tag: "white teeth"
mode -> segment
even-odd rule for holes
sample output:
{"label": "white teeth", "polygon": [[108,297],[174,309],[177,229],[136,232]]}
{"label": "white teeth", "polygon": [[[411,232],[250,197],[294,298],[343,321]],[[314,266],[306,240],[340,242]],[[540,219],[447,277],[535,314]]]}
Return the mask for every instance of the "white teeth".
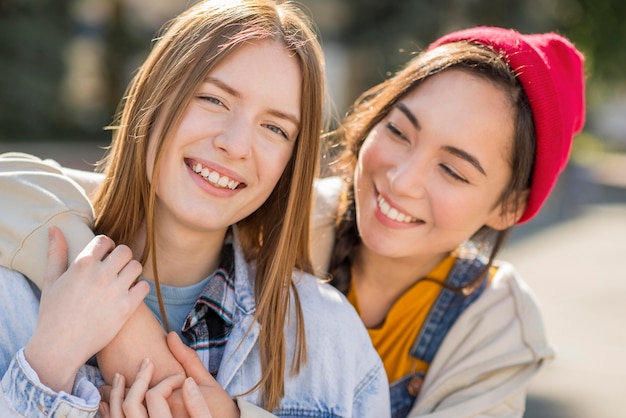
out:
{"label": "white teeth", "polygon": [[206,167],[203,167],[200,163],[196,163],[193,167],[191,167],[194,172],[201,175],[203,177],[209,182],[216,186],[233,190],[237,188],[240,183],[226,176],[220,176],[219,172],[212,171]]}
{"label": "white teeth", "polygon": [[406,214],[399,212],[396,208],[392,208],[388,203],[383,197],[379,195],[377,199],[378,206],[383,214],[387,217],[395,221],[405,223],[410,223],[415,222],[418,220]]}

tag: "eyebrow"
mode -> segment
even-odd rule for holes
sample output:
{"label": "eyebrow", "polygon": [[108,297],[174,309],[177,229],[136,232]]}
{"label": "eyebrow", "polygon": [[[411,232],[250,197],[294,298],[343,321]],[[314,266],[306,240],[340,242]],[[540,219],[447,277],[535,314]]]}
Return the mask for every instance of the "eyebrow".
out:
{"label": "eyebrow", "polygon": [[396,103],[395,106],[398,109],[404,114],[409,121],[414,127],[414,128],[418,130],[422,129],[415,115],[402,103]]}
{"label": "eyebrow", "polygon": [[[456,147],[450,146],[444,146],[443,149],[449,153],[458,157],[468,162],[472,165],[481,173],[486,176],[486,172],[480,163],[477,158],[465,151]],[[421,128],[416,116],[402,103],[395,103],[395,107],[403,113],[416,130],[420,130]]]}
{"label": "eyebrow", "polygon": [[[242,98],[242,94],[238,91],[229,85],[222,81],[216,78],[212,77],[207,77],[204,81],[215,85],[229,94],[237,98]],[[295,115],[291,114],[275,109],[269,109],[268,112],[276,117],[290,121],[295,124],[299,131],[300,125],[300,120]]]}
{"label": "eyebrow", "polygon": [[487,175],[484,169],[481,165],[477,158],[463,150],[452,146],[443,146],[444,150],[468,162],[472,165],[481,173],[486,176]]}

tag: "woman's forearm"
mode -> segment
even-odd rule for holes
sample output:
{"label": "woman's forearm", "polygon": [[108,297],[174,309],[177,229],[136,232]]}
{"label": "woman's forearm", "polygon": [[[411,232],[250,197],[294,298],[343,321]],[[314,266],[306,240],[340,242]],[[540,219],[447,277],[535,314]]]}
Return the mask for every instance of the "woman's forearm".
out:
{"label": "woman's forearm", "polygon": [[132,384],[143,360],[149,357],[154,365],[154,372],[150,385],[152,386],[168,376],[175,374],[184,374],[184,370],[169,350],[166,340],[166,334],[145,303],[140,305],[116,336],[113,341],[97,354],[98,365],[106,382],[110,385],[116,372],[124,375],[128,387]]}

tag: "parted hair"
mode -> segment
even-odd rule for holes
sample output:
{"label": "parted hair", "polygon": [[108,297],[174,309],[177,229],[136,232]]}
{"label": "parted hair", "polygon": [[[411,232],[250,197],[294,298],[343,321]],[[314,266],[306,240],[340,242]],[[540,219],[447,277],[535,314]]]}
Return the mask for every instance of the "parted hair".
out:
{"label": "parted hair", "polygon": [[[344,293],[349,292],[351,276],[350,270],[357,249],[361,242],[357,228],[353,184],[354,172],[361,147],[371,130],[387,115],[394,105],[431,76],[450,69],[459,69],[490,81],[504,90],[515,113],[514,137],[509,155],[513,176],[495,205],[503,203],[503,211],[507,210],[506,204],[517,205],[518,199],[510,198],[528,189],[530,185],[535,149],[535,135],[531,110],[525,93],[515,74],[498,53],[489,47],[465,41],[460,41],[439,46],[416,55],[400,70],[390,78],[363,93],[349,110],[342,124],[333,134],[332,141],[343,149],[334,169],[344,176],[345,184],[337,220],[335,245],[330,264],[331,283]],[[488,261],[483,270],[463,288],[450,289],[467,295],[479,286],[510,232],[510,228],[499,232],[484,226],[469,239],[482,252],[488,254]]]}
{"label": "parted hair", "polygon": [[[113,125],[113,140],[99,168],[105,173],[105,180],[94,201],[97,217],[95,223],[96,232],[108,235],[118,244],[128,244],[145,230],[146,246],[141,258],[142,263],[152,260],[161,308],[164,315],[158,283],[155,248],[155,180],[159,174],[163,150],[175,131],[188,104],[210,70],[247,42],[268,39],[278,41],[291,53],[298,58],[302,75],[301,108],[301,126],[293,153],[275,188],[265,203],[247,218],[238,222],[239,235],[247,261],[256,261],[255,298],[257,304],[256,317],[260,324],[261,379],[250,391],[261,388],[264,406],[270,410],[276,407],[283,395],[286,358],[284,331],[291,303],[295,305],[296,318],[288,319],[296,323],[296,349],[291,360],[291,373],[297,373],[306,359],[306,346],[303,317],[297,292],[292,280],[294,267],[312,273],[309,255],[309,224],[313,178],[317,174],[324,95],[324,68],[322,52],[312,23],[304,13],[293,5],[269,0],[207,0],[195,4],[164,26],[149,55],[130,83],[120,104]],[[157,142],[152,179],[147,176],[147,152],[149,140]],[[154,135],[157,118],[161,129]]]}

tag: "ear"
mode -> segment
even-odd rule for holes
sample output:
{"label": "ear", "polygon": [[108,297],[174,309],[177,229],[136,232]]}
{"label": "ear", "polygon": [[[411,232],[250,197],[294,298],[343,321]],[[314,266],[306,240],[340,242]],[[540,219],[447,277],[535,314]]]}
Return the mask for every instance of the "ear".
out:
{"label": "ear", "polygon": [[499,231],[509,228],[516,224],[517,222],[522,216],[526,208],[529,192],[529,188],[520,192],[512,194],[509,198],[508,202],[500,203],[486,223],[486,226]]}

